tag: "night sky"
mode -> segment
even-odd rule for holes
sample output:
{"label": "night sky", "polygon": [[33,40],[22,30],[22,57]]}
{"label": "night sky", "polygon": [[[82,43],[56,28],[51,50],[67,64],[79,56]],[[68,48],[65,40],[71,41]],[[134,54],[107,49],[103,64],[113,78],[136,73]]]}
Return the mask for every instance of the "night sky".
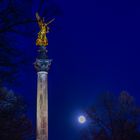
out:
{"label": "night sky", "polygon": [[[48,49],[49,51],[49,58],[54,59],[49,73],[49,134],[50,140],[76,140],[80,139],[80,133],[83,128],[77,121],[77,117],[84,112],[84,110],[90,106],[94,101],[97,95],[109,91],[116,95],[117,95],[123,90],[127,91],[138,100],[140,96],[140,41],[140,4],[138,3],[126,0],[95,0],[72,0],[68,1],[64,0],[55,0],[47,2],[57,5],[61,11],[59,16],[57,16],[49,34],[48,33],[49,43]],[[18,47],[22,48],[28,61],[26,65],[22,66],[19,76],[20,84],[11,88],[22,95],[29,104],[29,115],[35,125],[36,98],[37,82],[36,80],[37,76],[33,64],[36,58],[36,52],[37,48],[35,44],[36,35],[32,37],[25,37],[16,35],[16,39],[18,42]],[[37,9],[38,1],[34,1],[34,5],[29,5],[28,10],[24,13],[32,12],[32,16],[34,16]],[[38,25],[30,26],[30,28],[35,28],[37,33],[39,30]]]}

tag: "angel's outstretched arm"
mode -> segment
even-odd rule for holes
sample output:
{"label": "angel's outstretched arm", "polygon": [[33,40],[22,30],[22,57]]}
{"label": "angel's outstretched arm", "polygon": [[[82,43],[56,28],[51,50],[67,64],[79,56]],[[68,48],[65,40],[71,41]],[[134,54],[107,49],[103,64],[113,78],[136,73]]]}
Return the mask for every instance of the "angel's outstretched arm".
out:
{"label": "angel's outstretched arm", "polygon": [[52,23],[55,19],[54,17],[53,19],[49,21],[46,23],[44,24],[47,26]]}

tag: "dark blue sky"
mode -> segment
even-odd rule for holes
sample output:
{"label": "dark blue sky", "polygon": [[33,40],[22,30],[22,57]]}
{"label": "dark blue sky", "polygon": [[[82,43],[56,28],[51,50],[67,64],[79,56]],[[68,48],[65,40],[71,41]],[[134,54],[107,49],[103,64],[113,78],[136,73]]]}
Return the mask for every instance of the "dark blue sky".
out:
{"label": "dark blue sky", "polygon": [[[61,14],[56,19],[49,35],[48,34],[49,44],[48,48],[49,52],[49,57],[53,59],[52,66],[49,73],[49,134],[50,140],[78,140],[80,136],[81,127],[75,120],[80,113],[94,102],[96,95],[109,91],[115,94],[119,94],[122,90],[126,90],[134,97],[139,99],[140,83],[140,9],[140,4],[138,3],[126,0],[118,0],[114,1],[110,0],[95,0],[73,0],[69,1],[63,0],[54,0],[49,2],[57,5],[61,9]],[[29,61],[27,65],[23,67],[20,76],[19,74],[21,84],[12,88],[22,94],[29,103],[29,114],[35,123],[36,91],[36,80],[37,76],[32,63],[35,61],[36,53],[36,46],[32,44],[35,43],[35,37],[17,37],[20,45]],[[33,15],[37,9],[38,0],[29,8]],[[38,29],[36,25],[29,27]]]}

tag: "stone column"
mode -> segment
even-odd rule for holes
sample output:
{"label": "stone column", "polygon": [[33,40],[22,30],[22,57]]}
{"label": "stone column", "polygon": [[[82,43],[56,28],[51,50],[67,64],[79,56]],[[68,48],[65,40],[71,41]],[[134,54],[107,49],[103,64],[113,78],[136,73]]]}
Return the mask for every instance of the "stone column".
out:
{"label": "stone column", "polygon": [[39,54],[36,60],[35,65],[35,69],[36,67],[38,77],[37,82],[37,138],[35,139],[40,140],[48,140],[48,71],[50,67],[51,63],[51,60],[47,58],[46,49],[46,48],[42,46],[42,47],[39,48]]}

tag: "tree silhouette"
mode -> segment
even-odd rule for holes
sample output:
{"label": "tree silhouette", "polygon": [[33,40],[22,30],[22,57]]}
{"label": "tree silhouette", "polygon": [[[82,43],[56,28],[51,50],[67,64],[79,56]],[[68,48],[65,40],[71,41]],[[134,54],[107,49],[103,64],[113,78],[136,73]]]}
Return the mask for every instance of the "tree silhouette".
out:
{"label": "tree silhouette", "polygon": [[87,114],[90,120],[90,125],[88,129],[89,129],[89,134],[86,134],[86,138],[84,135],[83,139],[86,140],[139,140],[140,138],[140,129],[139,131],[140,123],[140,108],[137,106],[136,105],[132,96],[130,96],[127,92],[123,91],[120,95],[119,98],[117,98],[111,94],[105,94],[102,96],[101,97],[98,103],[89,109],[87,110]]}
{"label": "tree silhouette", "polygon": [[[25,56],[24,56],[23,52],[17,45],[18,40],[15,40],[15,34],[20,33],[21,35],[21,33],[17,27],[17,25],[21,25],[21,23],[23,23],[24,22],[20,20],[23,18],[23,8],[25,8],[25,6],[19,2],[15,0],[4,0],[0,1],[0,86],[2,86],[6,84],[13,84],[17,78],[17,75],[22,64],[23,65],[27,60]],[[27,25],[24,25],[22,24],[23,27],[21,28],[27,28]],[[23,2],[27,3],[27,1],[26,0]],[[30,2],[31,1],[28,1],[28,5]],[[26,17],[27,19],[27,16]]]}
{"label": "tree silhouette", "polygon": [[26,107],[27,107],[25,103],[22,99],[21,97],[17,96],[11,91],[10,91],[5,88],[0,88],[0,139],[3,140],[28,140],[32,135],[33,134],[31,122],[30,121],[26,114]]}

